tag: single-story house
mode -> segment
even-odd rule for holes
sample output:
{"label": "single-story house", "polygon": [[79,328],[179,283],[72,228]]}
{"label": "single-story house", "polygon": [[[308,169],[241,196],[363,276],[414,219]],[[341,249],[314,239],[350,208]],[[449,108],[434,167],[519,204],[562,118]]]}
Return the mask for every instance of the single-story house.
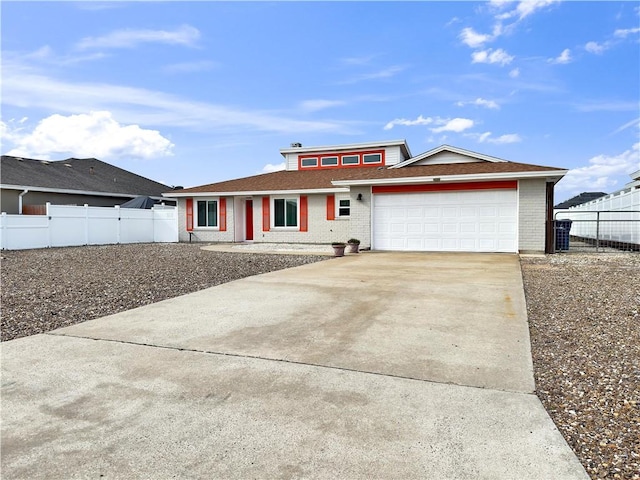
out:
{"label": "single-story house", "polygon": [[46,203],[61,205],[113,206],[122,204],[140,195],[148,196],[162,201],[167,205],[176,205],[176,200],[162,195],[172,188],[94,158],[80,159],[73,158],[57,161],[42,160],[2,155],[0,166],[0,199],[2,212],[13,214],[31,213],[44,214]]}
{"label": "single-story house", "polygon": [[553,239],[552,215],[554,186],[568,171],[560,168],[512,162],[450,146],[443,145],[413,157],[405,140],[381,142],[310,147],[294,144],[280,151],[286,162],[286,170],[184,189],[169,194],[179,202],[180,241],[236,242],[330,243],[355,238],[361,240],[361,247],[376,250],[492,252],[551,251]]}

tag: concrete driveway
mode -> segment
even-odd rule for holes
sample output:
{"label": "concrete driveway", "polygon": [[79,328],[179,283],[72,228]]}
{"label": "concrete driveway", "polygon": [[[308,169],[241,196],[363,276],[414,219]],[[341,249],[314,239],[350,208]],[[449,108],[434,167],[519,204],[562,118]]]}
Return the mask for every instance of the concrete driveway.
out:
{"label": "concrete driveway", "polygon": [[518,259],[515,255],[366,253],[252,277],[41,335],[2,344],[2,478],[492,478],[588,478],[535,395],[525,307]]}

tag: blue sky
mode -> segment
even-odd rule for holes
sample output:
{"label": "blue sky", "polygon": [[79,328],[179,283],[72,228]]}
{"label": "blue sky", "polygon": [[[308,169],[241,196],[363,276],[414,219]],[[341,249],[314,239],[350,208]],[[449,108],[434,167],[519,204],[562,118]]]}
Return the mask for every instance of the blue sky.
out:
{"label": "blue sky", "polygon": [[72,157],[94,157],[170,185],[193,186],[270,171],[281,167],[280,149],[299,141],[305,146],[406,139],[414,156],[444,143],[513,161],[568,168],[571,172],[555,187],[558,202],[582,191],[613,191],[630,181],[628,174],[640,168],[640,8],[638,2],[584,2],[535,0],[519,2],[25,2],[1,2],[2,52],[2,154],[57,160]]}

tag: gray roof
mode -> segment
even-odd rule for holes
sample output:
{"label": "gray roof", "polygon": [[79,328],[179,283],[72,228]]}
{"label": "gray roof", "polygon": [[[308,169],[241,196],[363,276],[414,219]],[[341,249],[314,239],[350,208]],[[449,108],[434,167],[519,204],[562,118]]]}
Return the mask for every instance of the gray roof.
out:
{"label": "gray roof", "polygon": [[559,209],[565,209],[585,203],[601,197],[607,195],[606,193],[602,192],[583,192],[578,195],[571,198],[563,202],[557,204],[554,208]]}
{"label": "gray roof", "polygon": [[57,189],[69,191],[97,192],[104,193],[124,194],[133,196],[142,195],[160,197],[163,192],[171,191],[171,187],[109,164],[94,158],[80,159],[71,158],[58,161],[47,161],[2,155],[0,169],[0,182],[4,187],[9,185],[38,188]]}

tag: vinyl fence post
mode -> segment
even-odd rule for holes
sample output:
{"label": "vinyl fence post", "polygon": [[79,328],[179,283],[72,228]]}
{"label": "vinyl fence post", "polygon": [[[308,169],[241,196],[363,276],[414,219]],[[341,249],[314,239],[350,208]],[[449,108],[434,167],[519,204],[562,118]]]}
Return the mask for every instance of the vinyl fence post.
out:
{"label": "vinyl fence post", "polygon": [[85,225],[84,232],[84,245],[89,245],[89,208],[88,204],[84,204],[84,221]]}
{"label": "vinyl fence post", "polygon": [[51,203],[50,202],[46,202],[46,206],[47,226],[47,248],[51,248],[52,246],[52,230],[51,223],[52,217],[50,209],[51,205]]}
{"label": "vinyl fence post", "polygon": [[596,214],[596,252],[600,251],[599,243],[600,239],[599,237],[600,223],[600,211],[597,211]]}
{"label": "vinyl fence post", "polygon": [[121,221],[121,216],[120,207],[121,206],[117,205],[115,206],[118,218],[117,227],[117,232],[116,243],[120,245],[121,235],[121,226],[122,222]]}

